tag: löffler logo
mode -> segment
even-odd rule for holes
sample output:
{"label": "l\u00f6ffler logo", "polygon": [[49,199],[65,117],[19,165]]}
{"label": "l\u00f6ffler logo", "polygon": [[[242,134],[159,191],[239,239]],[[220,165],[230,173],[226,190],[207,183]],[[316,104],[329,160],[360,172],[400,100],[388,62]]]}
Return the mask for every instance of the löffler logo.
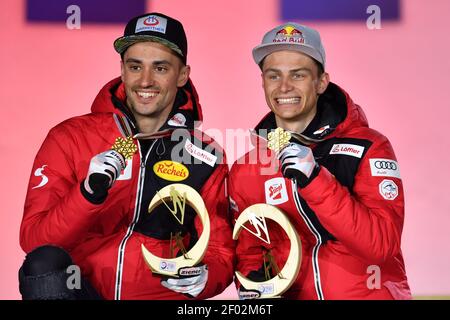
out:
{"label": "l\u00f6ffler logo", "polygon": [[331,149],[332,150],[328,153],[332,155],[337,154],[339,154],[351,156],[359,158],[361,158],[363,154],[363,152],[365,148],[362,146],[350,144],[334,144]]}

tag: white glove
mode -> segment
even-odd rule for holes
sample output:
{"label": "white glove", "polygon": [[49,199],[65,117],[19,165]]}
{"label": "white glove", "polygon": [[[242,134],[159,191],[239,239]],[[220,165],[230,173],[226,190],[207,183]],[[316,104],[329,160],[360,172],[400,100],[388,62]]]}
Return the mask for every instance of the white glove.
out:
{"label": "white glove", "polygon": [[281,150],[278,156],[281,162],[281,167],[282,173],[284,177],[297,180],[301,186],[307,185],[310,179],[315,168],[319,167],[315,160],[311,149],[296,143],[289,143],[286,147]]}
{"label": "white glove", "polygon": [[97,194],[105,194],[108,189],[112,187],[113,184],[120,174],[125,168],[125,158],[119,153],[113,150],[110,150],[94,156],[91,160],[87,176],[84,182],[84,187],[87,192],[92,195]]}
{"label": "white glove", "polygon": [[203,265],[196,267],[191,267],[181,268],[179,271],[180,278],[169,278],[161,281],[161,284],[165,287],[173,291],[188,295],[193,297],[197,297],[201,293],[205,287],[208,280],[208,270],[207,265]]}

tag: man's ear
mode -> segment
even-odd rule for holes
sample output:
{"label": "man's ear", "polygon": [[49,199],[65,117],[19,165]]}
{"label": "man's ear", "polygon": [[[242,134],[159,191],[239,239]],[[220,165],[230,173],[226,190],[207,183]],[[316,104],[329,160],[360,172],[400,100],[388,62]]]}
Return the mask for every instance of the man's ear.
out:
{"label": "man's ear", "polygon": [[189,79],[190,73],[191,70],[189,65],[187,65],[181,67],[180,72],[177,83],[177,87],[182,87],[186,84]]}
{"label": "man's ear", "polygon": [[327,88],[330,81],[330,78],[328,73],[325,72],[320,76],[318,84],[318,90],[317,88],[318,94],[322,94]]}
{"label": "man's ear", "polygon": [[120,61],[121,71],[121,79],[123,83],[124,81],[124,68],[125,68],[123,60]]}

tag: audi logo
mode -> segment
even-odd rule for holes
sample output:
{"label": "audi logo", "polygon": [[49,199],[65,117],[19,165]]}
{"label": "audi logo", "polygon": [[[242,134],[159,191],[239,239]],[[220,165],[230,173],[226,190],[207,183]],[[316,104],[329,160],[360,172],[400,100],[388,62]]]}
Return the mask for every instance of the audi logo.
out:
{"label": "audi logo", "polygon": [[397,170],[397,166],[395,162],[387,161],[375,161],[375,163],[374,164],[377,169],[384,169]]}

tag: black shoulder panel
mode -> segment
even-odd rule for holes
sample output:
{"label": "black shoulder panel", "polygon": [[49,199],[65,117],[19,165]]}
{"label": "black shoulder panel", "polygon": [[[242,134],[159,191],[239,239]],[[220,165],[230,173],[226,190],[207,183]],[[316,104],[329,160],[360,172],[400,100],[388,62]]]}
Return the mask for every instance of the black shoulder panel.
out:
{"label": "black shoulder panel", "polygon": [[[161,138],[156,141],[151,149],[145,165],[145,173],[139,219],[135,227],[135,231],[157,239],[170,239],[170,233],[180,232],[184,236],[187,232],[196,238],[194,223],[195,213],[186,202],[186,209],[183,226],[181,225],[163,203],[150,213],[148,213],[148,207],[151,200],[157,195],[157,191],[170,184],[179,183],[188,185],[200,193],[203,186],[222,160],[223,156],[221,149],[212,147],[215,145],[196,138],[189,130],[183,130],[178,134],[174,134],[170,137]],[[167,204],[173,209],[172,202]]]}
{"label": "black shoulder panel", "polygon": [[[358,170],[361,160],[369,148],[372,144],[372,142],[364,139],[344,138],[332,138],[320,143],[314,148],[313,152],[317,162],[329,170],[343,186],[345,186],[352,192],[355,176]],[[307,205],[306,201],[300,197],[301,204],[304,209],[305,213],[320,234],[323,243],[325,243],[329,240],[335,240],[337,239],[323,227],[314,211]]]}
{"label": "black shoulder panel", "polygon": [[354,184],[354,179],[362,159],[372,144],[371,140],[350,138],[331,138],[317,145],[313,152],[318,163],[328,169],[342,185],[346,186],[351,192]]}

